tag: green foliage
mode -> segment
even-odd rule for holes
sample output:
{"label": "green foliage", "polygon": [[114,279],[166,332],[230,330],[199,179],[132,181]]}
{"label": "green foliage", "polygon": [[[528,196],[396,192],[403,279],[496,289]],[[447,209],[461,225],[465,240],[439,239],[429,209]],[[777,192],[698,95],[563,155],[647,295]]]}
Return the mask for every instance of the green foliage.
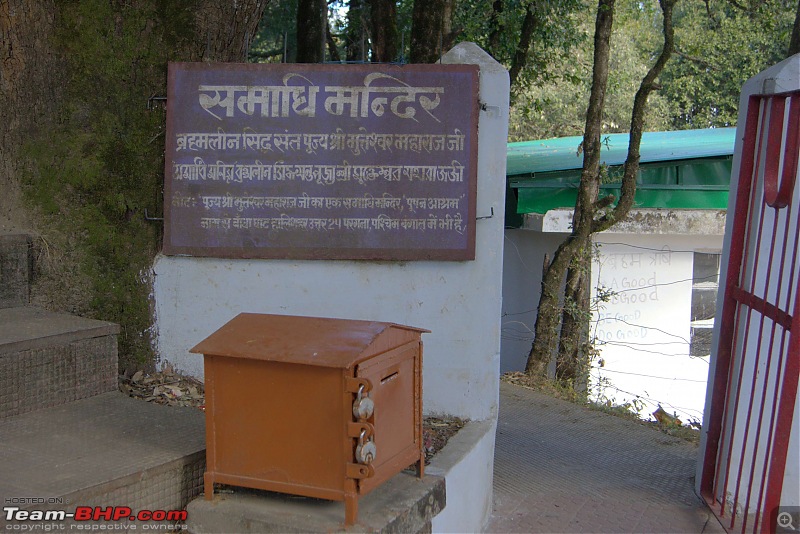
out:
{"label": "green foliage", "polygon": [[[573,49],[585,41],[586,35],[581,31],[575,31],[587,10],[591,12],[589,0],[553,0],[546,2],[530,2],[523,0],[504,0],[502,10],[497,14],[493,8],[493,0],[460,0],[456,6],[454,27],[461,30],[457,39],[475,42],[490,53],[497,61],[510,68],[519,40],[522,24],[528,5],[533,6],[538,22],[533,37],[533,45],[529,51],[527,66],[518,81],[520,90],[549,81],[560,81],[568,77],[562,72],[573,60]],[[493,33],[499,30],[497,37],[492,41]],[[515,87],[512,92],[519,89]]]}
{"label": "green foliage", "polygon": [[797,3],[786,0],[766,0],[754,3],[745,10],[726,0],[709,0],[709,10],[701,0],[679,2],[676,12],[676,54],[662,76],[664,88],[663,93],[671,104],[671,127],[677,129],[734,126],[737,120],[738,100],[742,85],[747,79],[784,58],[789,42]]}
{"label": "green foliage", "polygon": [[[576,23],[576,33],[583,37],[572,47],[570,60],[559,65],[550,79],[521,89],[515,104],[511,111],[510,140],[521,140],[583,135],[585,116],[591,84],[592,74],[593,42],[590,36],[593,31],[595,9],[586,9]],[[609,77],[604,109],[603,128],[604,133],[628,132],[630,125],[630,115],[634,97],[640,82],[659,52],[661,44],[661,16],[656,1],[647,3],[618,1],[612,38]],[[650,97],[646,130],[664,130],[669,124],[669,107],[663,96],[657,93]]]}
{"label": "green foliage", "polygon": [[[685,0],[678,3],[674,15],[676,50],[659,80],[661,88],[649,97],[645,129],[651,131],[730,126],[736,124],[740,87],[750,77],[783,59],[788,45],[796,4],[788,0],[767,0],[740,6],[727,0],[709,0],[707,11],[704,0]],[[577,23],[576,33],[584,37],[572,45],[569,61],[550,66],[550,75],[520,88],[510,116],[509,136],[511,141],[577,135],[582,135],[591,80],[592,44],[590,37],[594,16],[593,5]],[[656,0],[619,0],[616,7],[609,80],[604,113],[603,132],[628,132],[633,99],[640,81],[661,48],[661,14]]]}
{"label": "green foliage", "polygon": [[149,334],[151,328],[149,270],[157,248],[160,228],[144,220],[145,209],[152,215],[160,212],[163,169],[163,111],[147,111],[147,99],[154,94],[165,94],[167,54],[191,36],[193,1],[139,3],[135,8],[126,3],[103,0],[86,0],[79,2],[62,2],[59,6],[60,22],[54,45],[65,52],[68,76],[63,82],[67,101],[55,128],[29,140],[25,153],[35,164],[35,171],[27,178],[26,193],[31,202],[40,209],[53,233],[64,235],[71,244],[69,261],[77,262],[81,274],[89,280],[89,291],[80,313],[121,324],[120,367],[151,366],[153,357]]}
{"label": "green foliage", "polygon": [[294,62],[297,45],[297,31],[296,20],[298,5],[298,0],[281,0],[268,3],[248,53],[248,61],[255,63],[281,63],[285,52],[287,62]]}

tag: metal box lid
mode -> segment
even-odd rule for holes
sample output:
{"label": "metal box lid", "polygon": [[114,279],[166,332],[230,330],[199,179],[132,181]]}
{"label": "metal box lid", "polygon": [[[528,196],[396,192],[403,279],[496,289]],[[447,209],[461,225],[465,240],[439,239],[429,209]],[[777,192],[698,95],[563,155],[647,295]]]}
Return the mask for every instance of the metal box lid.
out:
{"label": "metal box lid", "polygon": [[411,341],[419,340],[421,333],[430,332],[424,329],[392,323],[372,321],[249,313],[241,313],[189,351],[193,353],[268,361],[302,364],[339,368],[350,368],[367,358]]}

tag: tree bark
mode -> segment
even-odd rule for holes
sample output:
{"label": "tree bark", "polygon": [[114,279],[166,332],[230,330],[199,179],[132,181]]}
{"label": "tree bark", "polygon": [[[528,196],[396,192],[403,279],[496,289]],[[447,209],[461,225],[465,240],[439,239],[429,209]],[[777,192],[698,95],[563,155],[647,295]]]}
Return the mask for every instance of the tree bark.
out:
{"label": "tree bark", "polygon": [[371,15],[372,39],[372,62],[391,62],[396,60],[399,55],[399,33],[397,27],[397,9],[394,0],[369,0]]}
{"label": "tree bark", "polygon": [[[142,273],[149,272],[157,249],[158,230],[141,215],[146,206],[152,214],[160,210],[161,199],[157,195],[163,179],[163,112],[147,108],[148,96],[166,94],[166,73],[168,61],[244,61],[267,0],[177,2],[104,0],[60,1],[0,0],[0,216],[14,218],[9,227],[33,233],[36,275],[31,292],[31,303],[45,308],[109,320],[121,324],[119,368],[153,368],[149,298],[152,292]],[[33,193],[24,203],[19,191],[23,186]]]}
{"label": "tree bark", "polygon": [[53,82],[64,78],[64,64],[60,57],[50,49],[50,41],[55,27],[55,3],[51,0],[32,2],[25,0],[1,0],[0,5],[0,192],[0,221],[4,227],[14,230],[36,230],[36,225],[23,205],[20,186],[21,178],[29,169],[29,164],[20,155],[23,143],[38,131],[51,128],[56,118],[63,96],[63,84]]}
{"label": "tree bark", "polygon": [[573,259],[572,263],[567,272],[562,323],[560,334],[558,355],[556,361],[555,377],[559,382],[572,385],[574,389],[585,389],[589,360],[587,345],[589,341],[589,331],[591,247],[591,239],[589,236]]}
{"label": "tree bark", "polygon": [[245,62],[249,46],[255,35],[264,10],[269,0],[242,0],[232,3],[209,0],[201,0],[195,10],[196,43],[200,43],[203,49],[200,59],[209,61],[228,62]]}
{"label": "tree bark", "polygon": [[433,63],[437,62],[446,49],[450,46],[452,38],[452,19],[454,0],[415,0],[412,15],[412,25],[410,49],[410,62],[415,63]]}
{"label": "tree bark", "polygon": [[575,255],[586,243],[591,232],[594,212],[593,208],[599,189],[600,135],[602,131],[602,115],[607,85],[611,34],[615,0],[599,0],[595,29],[593,67],[593,78],[585,125],[583,145],[584,160],[575,212],[573,216],[573,229],[570,235],[557,249],[550,264],[543,277],[542,289],[535,328],[535,336],[526,366],[526,373],[543,376],[558,347],[560,328],[560,302],[561,288],[565,274]]}
{"label": "tree bark", "polygon": [[323,0],[299,0],[297,16],[297,49],[296,62],[301,63],[322,63],[325,58],[325,51],[327,20],[327,2]]}
{"label": "tree bark", "polygon": [[490,17],[490,32],[488,40],[488,51],[496,60],[500,55],[500,45],[503,26],[500,19],[504,10],[504,5],[503,0],[495,0],[492,4],[492,13]]}
{"label": "tree bark", "polygon": [[330,26],[330,22],[326,19],[326,43],[329,57],[330,61],[337,62],[341,61],[340,55],[335,41],[332,34]]}
{"label": "tree bark", "polygon": [[364,0],[349,0],[348,6],[346,35],[345,40],[346,60],[351,62],[358,61],[366,61],[367,56],[366,51],[367,29]]}
{"label": "tree bark", "polygon": [[520,36],[512,61],[509,71],[510,85],[515,86],[520,73],[525,67],[527,63],[529,52],[533,39],[533,34],[537,27],[543,22],[538,12],[539,8],[535,1],[533,0],[528,3],[520,32]]}

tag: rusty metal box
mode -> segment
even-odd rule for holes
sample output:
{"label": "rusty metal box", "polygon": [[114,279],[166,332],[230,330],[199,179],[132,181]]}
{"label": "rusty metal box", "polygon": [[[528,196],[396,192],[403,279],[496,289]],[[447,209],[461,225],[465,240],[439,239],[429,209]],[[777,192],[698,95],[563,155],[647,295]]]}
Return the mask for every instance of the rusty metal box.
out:
{"label": "rusty metal box", "polygon": [[214,482],[345,502],[345,525],[357,521],[358,498],[416,462],[418,476],[423,477],[424,457],[422,442],[422,334],[428,330],[384,322],[242,313],[190,350],[204,355],[205,374],[207,468],[204,479],[206,499],[212,499]]}

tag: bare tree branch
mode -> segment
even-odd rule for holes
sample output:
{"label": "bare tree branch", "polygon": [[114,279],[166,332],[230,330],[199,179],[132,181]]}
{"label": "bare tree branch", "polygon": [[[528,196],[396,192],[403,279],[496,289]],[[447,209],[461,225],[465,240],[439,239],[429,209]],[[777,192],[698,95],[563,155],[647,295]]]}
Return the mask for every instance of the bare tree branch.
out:
{"label": "bare tree branch", "polygon": [[674,48],[674,32],[672,20],[672,11],[677,0],[659,0],[663,14],[663,26],[664,42],[662,50],[656,62],[650,69],[643,79],[635,96],[631,121],[628,152],[623,173],[620,200],[610,214],[606,214],[593,223],[592,232],[600,232],[609,228],[626,217],[634,202],[636,187],[636,177],[639,167],[641,138],[643,133],[644,117],[646,109],[648,96],[656,87],[656,80],[663,70]]}
{"label": "bare tree branch", "polygon": [[532,41],[534,30],[542,23],[538,13],[539,9],[535,4],[535,0],[528,3],[520,32],[520,36],[512,61],[509,71],[510,83],[512,87],[515,85],[519,75],[526,65]]}
{"label": "bare tree branch", "polygon": [[679,49],[675,48],[673,51],[673,53],[682,58],[702,66],[703,67],[712,70],[717,71],[721,70],[717,66],[701,58],[695,57],[680,51]]}
{"label": "bare tree branch", "polygon": [[500,40],[503,27],[499,20],[504,8],[503,0],[495,0],[492,4],[492,14],[490,17],[490,23],[491,31],[488,40],[489,53],[497,60],[500,47]]}
{"label": "bare tree branch", "polygon": [[341,60],[339,52],[332,34],[330,25],[330,21],[326,19],[326,43],[330,60],[335,62],[339,62]]}

